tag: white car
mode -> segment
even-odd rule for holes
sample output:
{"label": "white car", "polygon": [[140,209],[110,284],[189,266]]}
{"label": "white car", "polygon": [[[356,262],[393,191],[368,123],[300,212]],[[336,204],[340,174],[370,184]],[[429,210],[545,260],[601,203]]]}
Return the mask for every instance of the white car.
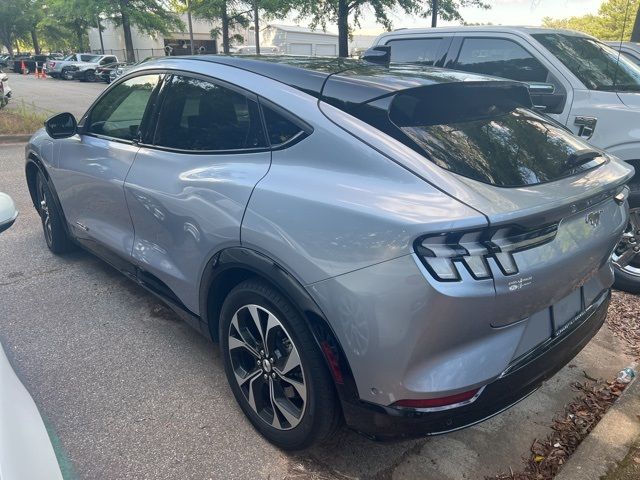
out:
{"label": "white car", "polygon": [[613,254],[616,271],[616,287],[640,294],[640,248],[640,215],[640,96],[640,66],[596,38],[575,31],[528,27],[479,26],[475,27],[449,27],[422,29],[402,29],[380,35],[373,43],[374,47],[385,45],[390,47],[390,62],[395,63],[416,63],[495,76],[528,83],[533,103],[536,107],[597,147],[602,148],[633,165],[638,173],[631,181],[631,221],[623,239],[634,246],[633,255]]}
{"label": "white car", "polygon": [[618,51],[629,60],[638,65],[640,65],[640,43],[636,42],[604,42],[609,46]]}
{"label": "white car", "polygon": [[8,83],[8,75],[4,73],[0,72],[0,108],[4,107],[9,101],[12,95],[12,91]]}
{"label": "white car", "polygon": [[113,60],[106,62],[103,64],[117,62],[117,58],[112,55],[100,55],[88,53],[80,53],[78,54],[70,54],[60,60],[49,60],[46,65],[47,75],[53,78],[59,78],[72,79],[73,75],[69,76],[64,74],[69,70],[66,67],[79,64],[102,64],[100,63],[106,56]]}

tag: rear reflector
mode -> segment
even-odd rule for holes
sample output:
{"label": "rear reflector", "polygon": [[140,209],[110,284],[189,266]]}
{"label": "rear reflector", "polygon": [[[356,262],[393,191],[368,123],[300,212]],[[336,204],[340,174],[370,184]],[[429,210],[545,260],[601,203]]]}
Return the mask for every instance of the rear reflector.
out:
{"label": "rear reflector", "polygon": [[444,397],[425,399],[412,399],[400,400],[394,403],[392,406],[412,408],[432,408],[450,406],[470,400],[481,390],[479,388],[470,391]]}

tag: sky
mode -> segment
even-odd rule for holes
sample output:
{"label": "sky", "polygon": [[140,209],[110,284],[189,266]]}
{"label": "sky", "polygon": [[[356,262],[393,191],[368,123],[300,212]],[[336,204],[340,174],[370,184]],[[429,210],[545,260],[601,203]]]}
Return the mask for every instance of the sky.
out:
{"label": "sky", "polygon": [[[485,0],[493,6],[489,11],[477,8],[462,8],[461,13],[465,21],[475,23],[489,23],[507,25],[540,25],[543,17],[548,16],[556,18],[561,18],[584,15],[590,13],[596,13],[603,0]],[[430,26],[430,19],[420,19],[397,12],[391,15],[393,28],[408,27],[421,27]],[[375,17],[370,10],[361,18],[361,29],[356,29],[355,34],[367,34],[376,35],[383,32],[383,28],[375,23]],[[439,25],[458,24],[458,22],[449,22],[439,21]],[[328,26],[327,30],[337,32],[337,28],[333,26]],[[299,24],[304,25],[304,20]]]}

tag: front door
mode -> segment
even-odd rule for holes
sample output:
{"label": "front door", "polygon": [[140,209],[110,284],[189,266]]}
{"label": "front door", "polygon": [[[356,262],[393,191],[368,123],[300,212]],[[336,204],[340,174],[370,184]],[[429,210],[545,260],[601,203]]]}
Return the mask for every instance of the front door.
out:
{"label": "front door", "polygon": [[124,181],[139,149],[136,144],[141,124],[153,93],[160,82],[160,74],[149,74],[135,77],[117,85],[102,96],[89,113],[79,135],[61,141],[57,158],[57,164],[52,173],[57,192],[68,222],[75,236],[89,247],[105,254],[115,253],[120,257],[129,258],[133,243],[133,229],[124,194]]}

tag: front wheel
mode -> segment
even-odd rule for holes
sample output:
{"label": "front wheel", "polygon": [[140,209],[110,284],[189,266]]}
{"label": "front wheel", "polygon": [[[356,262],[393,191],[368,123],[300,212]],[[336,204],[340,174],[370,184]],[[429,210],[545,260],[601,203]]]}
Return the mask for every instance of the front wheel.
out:
{"label": "front wheel", "polygon": [[303,449],[326,439],[338,425],[339,409],[330,374],[307,326],[292,305],[274,289],[266,283],[259,280],[246,280],[233,289],[225,299],[220,316],[220,347],[227,377],[234,395],[241,408],[256,429],[271,442],[281,448],[289,450]]}
{"label": "front wheel", "polygon": [[75,250],[76,246],[67,233],[64,226],[64,220],[54,201],[52,193],[42,173],[38,172],[36,180],[37,205],[37,209],[40,216],[46,242],[48,247],[53,253],[58,254],[66,253]]}
{"label": "front wheel", "polygon": [[90,70],[86,72],[84,76],[84,80],[88,82],[95,82],[96,78],[95,71],[91,70]]}

